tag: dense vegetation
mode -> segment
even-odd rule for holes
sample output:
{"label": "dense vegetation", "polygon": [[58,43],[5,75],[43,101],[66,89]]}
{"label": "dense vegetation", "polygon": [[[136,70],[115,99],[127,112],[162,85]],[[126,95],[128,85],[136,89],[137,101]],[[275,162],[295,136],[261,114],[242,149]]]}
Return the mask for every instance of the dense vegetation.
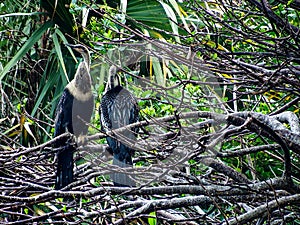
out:
{"label": "dense vegetation", "polygon": [[[75,0],[13,1],[5,0],[0,3],[0,108],[0,222],[7,224],[114,224],[300,224],[300,130],[299,126],[300,50],[300,12],[299,1],[258,1],[254,0],[238,1],[159,1],[153,0],[107,1]],[[57,149],[53,148],[53,144],[59,137],[53,140],[55,108],[64,87],[73,77],[79,60],[63,43],[82,43],[90,49],[92,57],[91,74],[96,105],[86,141],[76,152],[75,182],[59,192],[54,190]],[[117,66],[123,85],[137,97],[140,109],[140,121],[130,126],[139,127],[138,141],[132,143],[114,132],[102,134],[98,109],[111,64]],[[138,188],[113,187],[109,174],[120,169],[112,166],[105,139],[106,135],[112,135],[135,149],[134,166],[123,171],[135,178]]]}

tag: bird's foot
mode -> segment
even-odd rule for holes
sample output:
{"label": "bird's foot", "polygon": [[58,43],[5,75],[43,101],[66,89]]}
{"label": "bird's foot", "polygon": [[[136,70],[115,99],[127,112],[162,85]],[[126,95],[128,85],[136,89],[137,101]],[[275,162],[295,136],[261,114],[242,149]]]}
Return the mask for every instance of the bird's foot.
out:
{"label": "bird's foot", "polygon": [[76,145],[77,139],[76,141],[76,136],[74,134],[70,133],[67,133],[70,135],[66,141],[67,144],[70,145],[74,145],[72,146]]}
{"label": "bird's foot", "polygon": [[79,135],[76,141],[79,147],[80,146],[85,145],[87,141],[87,139],[86,135]]}

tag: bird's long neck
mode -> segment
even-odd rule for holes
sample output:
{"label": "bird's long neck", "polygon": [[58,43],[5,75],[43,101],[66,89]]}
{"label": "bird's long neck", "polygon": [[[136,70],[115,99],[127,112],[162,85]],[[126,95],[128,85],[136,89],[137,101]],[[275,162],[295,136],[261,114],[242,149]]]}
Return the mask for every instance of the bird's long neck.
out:
{"label": "bird's long neck", "polygon": [[82,53],[83,61],[85,64],[88,71],[90,71],[90,54],[87,52],[86,51],[83,55]]}
{"label": "bird's long neck", "polygon": [[120,78],[118,74],[116,72],[116,67],[114,66],[112,66],[109,71],[109,74],[108,81],[106,86],[105,93],[110,90],[116,87],[121,85]]}
{"label": "bird's long neck", "polygon": [[79,89],[78,90],[84,93],[91,91],[91,87],[92,83],[90,74],[89,69],[89,65],[87,65],[87,63],[83,61],[83,62],[80,63],[78,67],[74,78],[75,82],[75,86]]}
{"label": "bird's long neck", "polygon": [[90,56],[89,52],[87,48],[85,48],[85,51],[81,52],[81,53],[83,60],[79,65],[76,72],[74,79],[75,81],[75,85],[79,90],[80,91],[84,93],[92,91],[91,90],[91,85],[92,85],[90,73]]}
{"label": "bird's long neck", "polygon": [[[80,101],[86,101],[92,98],[92,93],[91,86],[92,84],[90,75],[87,69],[86,68],[85,62],[81,62],[76,73],[74,78],[66,87],[69,91],[74,97],[76,99]],[[80,72],[84,74],[79,74]]]}
{"label": "bird's long neck", "polygon": [[90,57],[88,52],[83,54],[82,53],[83,60],[79,65],[73,80],[69,83],[67,87],[70,92],[77,100],[82,101],[86,101],[91,98],[92,98],[92,92],[91,88],[92,84],[90,73]]}

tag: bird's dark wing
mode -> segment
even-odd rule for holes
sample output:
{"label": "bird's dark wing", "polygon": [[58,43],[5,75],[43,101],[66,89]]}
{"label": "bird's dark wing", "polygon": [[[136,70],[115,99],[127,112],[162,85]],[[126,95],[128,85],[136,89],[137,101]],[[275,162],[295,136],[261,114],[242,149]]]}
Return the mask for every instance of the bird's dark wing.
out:
{"label": "bird's dark wing", "polygon": [[[76,147],[71,144],[71,140],[65,139],[56,142],[54,146],[58,148],[57,161],[58,161],[57,166],[55,186],[56,189],[60,189],[64,187],[73,181],[73,152]],[[55,128],[54,137],[61,135],[67,131],[73,134],[72,117],[72,112],[74,97],[70,93],[67,87],[63,92],[59,102],[56,109]]]}
{"label": "bird's dark wing", "polygon": [[[129,124],[131,124],[135,123],[139,121],[139,108],[136,98],[130,93],[131,97],[130,95],[131,106],[130,115]],[[137,133],[139,128],[137,127],[133,128],[132,127],[132,131],[133,131],[135,136],[137,136]]]}
{"label": "bird's dark wing", "polygon": [[58,136],[66,132],[67,131],[71,133],[73,133],[72,120],[72,110],[74,97],[71,95],[68,89],[65,89],[63,92],[59,102],[57,106],[56,113],[55,124],[55,128],[54,137]]}
{"label": "bird's dark wing", "polygon": [[99,108],[99,112],[101,116],[101,121],[100,119],[101,125],[101,130],[105,132],[109,131],[112,127],[110,116],[112,105],[114,101],[114,100],[113,96],[108,93],[106,93],[102,98],[101,103]]}

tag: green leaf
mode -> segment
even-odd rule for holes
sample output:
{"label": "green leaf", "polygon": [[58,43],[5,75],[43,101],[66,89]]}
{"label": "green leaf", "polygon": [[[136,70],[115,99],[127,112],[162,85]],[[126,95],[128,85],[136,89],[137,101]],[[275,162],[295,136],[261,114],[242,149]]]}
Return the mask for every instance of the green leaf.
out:
{"label": "green leaf", "polygon": [[46,13],[40,12],[34,12],[30,13],[12,13],[1,15],[0,14],[0,18],[10,17],[15,16],[28,16],[39,15],[43,15]]}
{"label": "green leaf", "polygon": [[28,208],[24,208],[24,212],[27,216],[29,212],[29,209]]}
{"label": "green leaf", "polygon": [[0,81],[2,81],[2,80],[12,67],[16,65],[21,59],[31,48],[41,37],[47,29],[51,27],[54,24],[50,21],[49,21],[44,24],[37,30],[33,33],[31,37],[30,37],[16,54],[6,65],[0,73]]}
{"label": "green leaf", "polygon": [[176,12],[177,14],[180,18],[183,24],[185,29],[189,32],[190,32],[189,26],[188,25],[186,21],[182,12],[180,11],[184,11],[183,10],[176,1],[177,0],[169,0],[170,3]]}
{"label": "green leaf", "polygon": [[159,61],[156,57],[152,57],[153,65],[154,72],[157,83],[162,86],[165,86],[165,80],[163,72],[161,65]]}
{"label": "green leaf", "polygon": [[176,34],[175,39],[178,42],[180,42],[179,36],[177,23],[177,19],[175,14],[171,7],[165,3],[161,2],[160,2],[164,9],[166,14],[169,18],[172,18],[169,21],[170,24],[174,34]]}
{"label": "green leaf", "polygon": [[43,100],[44,98],[47,94],[49,90],[53,87],[56,82],[58,78],[58,76],[52,75],[54,76],[50,76],[49,80],[46,83],[43,87],[43,88],[40,94],[32,111],[31,116],[34,116],[40,104]]}
{"label": "green leaf", "polygon": [[156,218],[152,218],[155,217],[156,217],[156,213],[154,212],[152,212],[148,215],[152,216],[148,218],[148,221],[149,225],[156,225],[157,223],[157,222]]}
{"label": "green leaf", "polygon": [[[158,1],[154,0],[132,0],[128,2],[127,11],[127,15],[132,18],[149,26],[168,31],[172,31],[171,27],[169,23],[169,19],[166,15],[166,13],[164,9],[160,3]],[[132,21],[133,25],[135,25],[136,24]],[[130,22],[130,17],[129,20]]]}
{"label": "green leaf", "polygon": [[73,28],[75,25],[72,15],[69,10],[70,0],[58,0],[60,1],[54,0],[42,0],[41,3],[41,7],[45,9],[49,14],[54,23],[58,25],[61,30],[65,33],[72,35],[74,34]]}
{"label": "green leaf", "polygon": [[55,32],[53,35],[53,40],[55,47],[56,53],[57,55],[61,66],[64,74],[67,80],[69,81],[68,78],[66,69],[62,54],[61,47],[57,37],[57,33]]}

